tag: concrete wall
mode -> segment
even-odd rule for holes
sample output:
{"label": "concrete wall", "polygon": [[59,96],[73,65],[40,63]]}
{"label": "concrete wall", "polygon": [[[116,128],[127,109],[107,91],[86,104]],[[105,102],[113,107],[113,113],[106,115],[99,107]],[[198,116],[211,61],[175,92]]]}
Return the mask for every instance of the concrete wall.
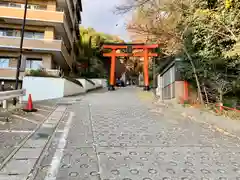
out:
{"label": "concrete wall", "polygon": [[59,98],[63,97],[64,93],[64,79],[58,78],[50,78],[34,77],[28,76],[23,78],[23,83],[22,88],[25,89],[26,89],[26,94],[23,98],[23,101],[27,101],[29,93],[30,94],[32,95],[32,100],[35,101],[51,99]]}
{"label": "concrete wall", "polygon": [[31,94],[32,96],[32,100],[35,101],[60,98],[67,96],[80,94],[85,93],[90,90],[96,89],[102,87],[102,83],[106,80],[100,79],[96,79],[92,81],[96,81],[96,85],[92,85],[91,83],[84,79],[77,79],[82,83],[83,87],[81,87],[78,85],[65,79],[61,78],[40,77],[35,77],[27,76],[23,78],[23,84],[22,88],[27,90],[26,91],[26,95],[23,97],[23,101],[27,101],[28,99],[28,95]]}
{"label": "concrete wall", "polygon": [[95,86],[86,80],[84,79],[77,79],[83,86],[83,88],[87,91],[88,91],[95,88]]}
{"label": "concrete wall", "polygon": [[63,79],[64,81],[64,92],[63,96],[68,96],[72,95],[85,93],[86,91],[84,88],[77,85],[72,82],[65,79]]}
{"label": "concrete wall", "polygon": [[103,87],[107,87],[106,83],[107,84],[105,79],[88,79],[94,83],[95,84],[93,84],[87,80],[82,78],[81,79],[77,79],[83,86],[86,91],[87,91]]}
{"label": "concrete wall", "polygon": [[107,86],[107,80],[105,79],[91,79],[96,85],[100,85],[101,87],[106,88]]}

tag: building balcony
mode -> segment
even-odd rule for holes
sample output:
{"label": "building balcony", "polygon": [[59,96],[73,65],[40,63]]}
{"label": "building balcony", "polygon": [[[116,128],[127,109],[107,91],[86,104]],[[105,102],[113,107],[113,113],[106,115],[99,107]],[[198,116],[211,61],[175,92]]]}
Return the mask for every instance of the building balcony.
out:
{"label": "building balcony", "polygon": [[[18,69],[14,68],[1,68],[0,71],[0,79],[3,80],[15,80],[16,74],[16,70]],[[60,77],[60,70],[54,69],[45,69],[45,70],[49,76],[50,75],[56,77]],[[26,67],[25,71],[21,69],[19,77],[20,80],[24,79],[22,78],[27,75],[31,69],[27,69]]]}
{"label": "building balcony", "polygon": [[[27,20],[32,21],[41,21],[51,23],[63,23],[63,12],[52,11],[42,10],[38,10],[28,9],[27,12]],[[24,12],[24,8],[8,7],[0,6],[0,17],[3,19],[12,19],[12,21],[16,20],[16,21],[20,19],[22,22]]]}
{"label": "building balcony", "polygon": [[[1,68],[0,71],[0,79],[2,80],[6,79],[7,80],[15,80],[16,74],[16,68]],[[19,80],[20,79],[21,81],[24,75],[24,72],[20,72]]]}
{"label": "building balcony", "polygon": [[[66,44],[70,49],[72,45],[71,43],[73,40],[72,34],[70,29],[71,29],[68,22],[64,12],[52,11],[42,10],[38,10],[28,9],[27,12],[27,18],[26,25],[43,26],[54,26],[55,28],[56,33],[61,35],[62,36]],[[24,10],[23,8],[9,7],[0,6],[0,23],[1,21],[8,24],[22,24],[23,14],[24,16]]]}
{"label": "building balcony", "polygon": [[[52,54],[61,66],[65,67],[67,66],[72,69],[73,58],[69,53],[63,41],[64,40],[56,40],[32,39],[24,38],[23,46],[23,50],[24,52],[43,53]],[[18,37],[8,37],[0,36],[0,50],[9,51],[19,51],[20,43],[20,38]]]}
{"label": "building balcony", "polygon": [[69,17],[70,15],[70,21],[72,22],[70,22],[73,27],[74,23],[74,10],[75,12],[74,7],[73,0],[57,0],[57,3],[60,8],[64,9],[68,15]]}

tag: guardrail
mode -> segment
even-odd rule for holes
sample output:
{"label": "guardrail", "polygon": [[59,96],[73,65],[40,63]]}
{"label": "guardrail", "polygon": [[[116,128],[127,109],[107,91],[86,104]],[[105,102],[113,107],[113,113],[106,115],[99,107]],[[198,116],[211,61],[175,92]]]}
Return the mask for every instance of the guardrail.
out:
{"label": "guardrail", "polygon": [[21,89],[19,90],[3,91],[0,92],[0,101],[4,102],[3,103],[3,108],[6,109],[7,109],[7,101],[11,99],[20,97],[25,95],[26,94],[26,90],[25,89]]}

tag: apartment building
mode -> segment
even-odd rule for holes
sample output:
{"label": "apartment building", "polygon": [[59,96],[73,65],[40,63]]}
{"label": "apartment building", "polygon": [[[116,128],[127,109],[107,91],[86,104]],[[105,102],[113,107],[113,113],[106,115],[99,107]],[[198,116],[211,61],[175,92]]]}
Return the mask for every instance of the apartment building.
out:
{"label": "apartment building", "polygon": [[[20,79],[22,78],[26,69],[37,69],[41,68],[50,69],[60,69],[67,73],[71,72],[75,60],[77,55],[78,49],[76,42],[78,41],[80,36],[79,29],[79,25],[81,21],[81,15],[82,7],[81,0],[28,0],[27,12],[23,46],[23,56],[21,62],[21,68]],[[10,80],[15,78],[17,61],[19,57],[20,48],[21,30],[23,19],[25,3],[25,0],[1,0],[0,3],[0,80],[5,79]]]}

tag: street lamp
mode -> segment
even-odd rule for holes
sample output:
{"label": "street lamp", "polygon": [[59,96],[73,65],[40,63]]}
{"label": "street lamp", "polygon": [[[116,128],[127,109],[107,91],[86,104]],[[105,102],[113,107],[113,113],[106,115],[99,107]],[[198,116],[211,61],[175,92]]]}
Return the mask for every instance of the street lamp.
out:
{"label": "street lamp", "polygon": [[[16,77],[15,86],[15,90],[17,90],[18,89],[19,81],[20,70],[22,57],[23,52],[22,48],[23,49],[24,32],[25,30],[26,18],[27,12],[28,0],[25,0],[25,4],[24,13],[22,27],[21,33],[20,46],[20,50],[19,48],[20,53],[17,63]],[[16,99],[15,97],[13,104],[16,105]]]}
{"label": "street lamp", "polygon": [[18,87],[19,81],[20,70],[22,57],[23,51],[23,45],[24,35],[26,20],[27,10],[28,0],[25,0],[24,16],[23,19],[21,34],[20,45],[20,51],[19,49],[20,53],[19,58],[17,64],[16,79],[15,88],[17,91]]}

